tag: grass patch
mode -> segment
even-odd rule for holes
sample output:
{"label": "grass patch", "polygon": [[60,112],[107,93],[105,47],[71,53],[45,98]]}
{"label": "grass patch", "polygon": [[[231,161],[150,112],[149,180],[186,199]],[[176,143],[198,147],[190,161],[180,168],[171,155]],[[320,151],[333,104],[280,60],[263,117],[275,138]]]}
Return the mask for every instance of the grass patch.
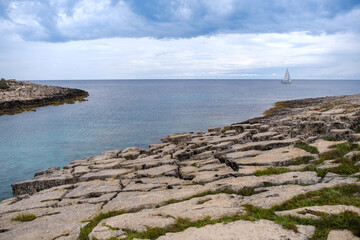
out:
{"label": "grass patch", "polygon": [[255,175],[258,176],[272,175],[276,175],[284,173],[290,172],[291,170],[287,168],[271,168],[273,167],[263,170],[259,170],[255,172]]}
{"label": "grass patch", "polygon": [[197,167],[197,163],[192,163],[191,166],[196,167]]}
{"label": "grass patch", "polygon": [[356,195],[360,194],[360,186],[355,184],[348,184],[350,185],[339,186],[331,188],[326,188],[304,194],[301,194],[288,201],[282,205],[273,207],[273,210],[278,211],[294,209],[308,206],[325,205],[350,205],[360,207],[360,203],[359,199]]}
{"label": "grass patch", "polygon": [[343,144],[338,144],[328,147],[335,150],[332,150],[321,154],[320,157],[321,160],[328,160],[337,159],[342,157],[346,154],[352,151],[359,150],[360,150],[359,145],[352,143],[341,143]]}
{"label": "grass patch", "polygon": [[279,109],[286,108],[290,107],[289,103],[285,101],[278,101],[280,102],[276,102],[274,107],[271,108],[265,111],[263,114],[266,116],[276,113]]}
{"label": "grass patch", "polygon": [[299,141],[297,141],[295,145],[295,147],[302,149],[310,153],[315,154],[319,154],[319,152],[317,148],[312,146],[310,146],[307,144],[303,142]]}
{"label": "grass patch", "polygon": [[302,156],[304,157],[299,157],[291,161],[290,165],[296,165],[307,164],[311,161],[309,160],[313,160],[315,158],[311,156]]}
{"label": "grass patch", "polygon": [[324,138],[323,139],[327,141],[337,141],[329,136],[324,136]]}
{"label": "grass patch", "polygon": [[90,220],[88,224],[81,228],[80,229],[80,233],[78,238],[76,239],[79,240],[90,240],[89,236],[88,236],[94,228],[98,225],[101,220],[112,217],[127,213],[136,212],[140,210],[139,208],[139,210],[125,211],[113,211],[106,213],[101,213],[96,216]]}
{"label": "grass patch", "polygon": [[10,220],[15,221],[26,222],[31,221],[37,218],[36,217],[34,214],[20,214]]}
{"label": "grass patch", "polygon": [[223,133],[230,130],[230,126],[226,126],[220,131]]}

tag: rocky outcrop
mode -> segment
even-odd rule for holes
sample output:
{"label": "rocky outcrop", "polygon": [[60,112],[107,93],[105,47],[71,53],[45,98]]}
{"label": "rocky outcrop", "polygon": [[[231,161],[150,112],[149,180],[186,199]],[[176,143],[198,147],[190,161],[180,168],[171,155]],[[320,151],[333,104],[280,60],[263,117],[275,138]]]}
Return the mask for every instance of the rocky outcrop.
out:
{"label": "rocky outcrop", "polygon": [[[162,143],[150,145],[148,149],[133,147],[105,152],[99,155],[76,160],[63,168],[55,167],[36,173],[33,179],[13,184],[13,198],[0,202],[0,239],[97,239],[143,237],[155,234],[161,239],[308,239],[314,234],[316,223],[292,225],[292,230],[287,229],[271,220],[281,217],[286,220],[290,216],[301,218],[305,216],[320,222],[324,216],[344,214],[359,214],[359,206],[346,206],[351,200],[335,204],[318,204],[319,199],[308,198],[308,204],[289,208],[289,201],[299,196],[329,188],[352,186],[354,190],[359,184],[359,146],[354,141],[360,118],[360,95],[290,101],[285,108],[267,116],[233,124],[224,128],[218,127],[211,128],[206,132],[172,134],[162,139]],[[11,220],[22,214],[33,214],[36,218],[28,223]],[[343,144],[338,153],[329,154],[337,144]],[[351,194],[350,198],[360,197],[360,192]],[[328,237],[332,239],[336,232],[332,232]]]}
{"label": "rocky outcrop", "polygon": [[75,89],[52,86],[42,85],[32,83],[13,80],[2,80],[2,84],[6,84],[6,88],[0,88],[0,115],[7,114],[12,114],[19,113],[25,111],[32,110],[36,107],[38,107],[55,104],[56,105],[67,103],[73,103],[77,101],[83,101],[88,96],[87,92],[79,89]]}

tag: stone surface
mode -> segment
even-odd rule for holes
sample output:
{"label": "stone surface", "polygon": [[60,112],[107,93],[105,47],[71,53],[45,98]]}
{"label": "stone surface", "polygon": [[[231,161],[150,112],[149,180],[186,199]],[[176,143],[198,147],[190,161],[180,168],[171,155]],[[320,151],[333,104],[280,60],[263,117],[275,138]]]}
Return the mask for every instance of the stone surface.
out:
{"label": "stone surface", "polygon": [[296,232],[290,230],[286,230],[279,225],[267,220],[262,220],[253,222],[245,221],[238,221],[226,224],[219,223],[214,225],[210,225],[200,228],[191,227],[182,232],[176,233],[168,233],[164,236],[159,237],[158,240],[181,240],[185,239],[192,240],[228,240],[230,239],[237,240],[264,239],[265,240],[271,239],[272,240],[282,240],[286,239],[297,240],[305,240],[311,237],[316,229],[312,226],[305,226],[299,225],[297,234]]}
{"label": "stone surface", "polygon": [[331,230],[328,235],[327,240],[360,240],[360,238],[355,236],[351,231],[347,230]]}
{"label": "stone surface", "polygon": [[[222,130],[218,127],[205,132],[172,134],[162,140],[161,144],[151,144],[147,150],[136,147],[106,151],[100,154],[73,161],[62,169],[55,167],[36,173],[33,179],[13,184],[14,197],[0,202],[0,239],[77,239],[81,227],[87,224],[84,220],[109,211],[127,211],[120,215],[103,219],[94,229],[90,236],[98,238],[126,237],[125,228],[145,232],[147,227],[156,227],[165,228],[174,223],[176,218],[187,218],[193,221],[205,218],[215,219],[243,213],[245,204],[266,208],[281,204],[300,194],[345,184],[359,184],[357,177],[360,173],[349,175],[340,175],[331,172],[331,168],[338,164],[338,159],[326,160],[320,166],[316,160],[320,157],[294,147],[296,141],[300,140],[318,147],[321,152],[330,151],[330,146],[344,141],[335,142],[322,140],[328,133],[337,131],[339,140],[352,139],[351,131],[346,130],[357,124],[360,119],[360,95],[286,101],[284,104],[289,107],[276,109],[274,113],[264,117],[251,119],[241,123],[232,124]],[[307,226],[308,231],[299,232],[289,231],[269,221],[262,220],[255,222],[237,221],[233,223],[210,225],[197,229],[190,228],[178,233],[168,234],[160,238],[172,239],[305,239],[311,236],[314,227]],[[304,214],[308,218],[315,211],[337,213],[346,210],[359,211],[354,206],[313,206],[302,209],[296,209],[278,214]],[[289,173],[255,176],[257,170],[285,167]],[[36,214],[36,219],[30,222],[13,222],[11,218],[24,213]],[[307,164],[298,165],[294,160],[304,157],[314,157]],[[330,169],[322,180],[314,170]],[[303,171],[307,167],[313,171]],[[349,153],[348,158],[355,153]]]}
{"label": "stone surface", "polygon": [[65,102],[65,100],[76,102],[74,101],[81,100],[88,96],[88,93],[85,91],[77,89],[66,88],[54,86],[42,85],[28,82],[11,80],[4,81],[8,88],[9,89],[0,89],[0,115],[5,114],[12,114],[21,112],[25,111],[25,107],[30,108],[26,110],[30,110],[35,107],[45,106],[50,104],[54,104],[55,101],[58,105]]}
{"label": "stone surface", "polygon": [[298,148],[290,147],[280,147],[282,148],[271,149],[273,150],[265,151],[258,155],[253,157],[243,158],[230,161],[237,165],[252,165],[256,166],[269,165],[275,166],[288,165],[292,162],[291,161],[296,159],[296,158],[308,156],[313,156],[310,153]]}
{"label": "stone surface", "polygon": [[343,143],[346,141],[328,141],[321,139],[320,139],[315,142],[315,143],[309,145],[316,147],[318,150],[320,154],[325,152],[330,151],[333,149],[329,148],[330,147],[334,145]]}
{"label": "stone surface", "polygon": [[338,214],[342,213],[346,211],[350,211],[356,213],[360,216],[360,208],[352,206],[340,205],[325,205],[321,206],[318,206],[306,207],[290,210],[275,212],[278,215],[282,215],[282,216],[286,215],[290,215],[295,217],[304,218],[320,219],[321,218],[313,213],[319,212],[320,213],[334,214]]}

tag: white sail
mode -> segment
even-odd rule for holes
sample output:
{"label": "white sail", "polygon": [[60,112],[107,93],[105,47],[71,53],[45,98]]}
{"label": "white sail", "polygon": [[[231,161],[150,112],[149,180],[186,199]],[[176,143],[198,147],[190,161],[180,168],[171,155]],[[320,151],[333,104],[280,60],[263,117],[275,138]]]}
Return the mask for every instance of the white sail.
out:
{"label": "white sail", "polygon": [[284,77],[282,81],[282,83],[291,83],[291,80],[290,75],[288,71],[288,70],[287,68],[284,76]]}

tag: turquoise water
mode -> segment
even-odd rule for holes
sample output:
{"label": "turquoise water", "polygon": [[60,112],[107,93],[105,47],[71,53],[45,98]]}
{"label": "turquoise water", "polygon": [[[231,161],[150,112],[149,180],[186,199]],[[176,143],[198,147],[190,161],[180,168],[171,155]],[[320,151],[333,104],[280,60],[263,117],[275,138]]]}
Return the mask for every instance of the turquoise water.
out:
{"label": "turquoise water", "polygon": [[99,153],[111,149],[123,149],[130,146],[145,148],[152,143],[160,143],[160,138],[172,133],[206,130],[208,127],[221,126],[259,116],[276,101],[291,99],[360,93],[360,81],[347,81],[343,80],[331,81],[295,81],[289,85],[282,84],[278,81],[267,80],[114,80],[98,80],[94,81],[33,81],[37,83],[84,89],[90,93],[87,102],[38,108],[36,112],[26,112],[12,116],[8,115],[0,116],[0,200],[11,197],[11,183],[32,178],[35,172],[54,166],[64,166],[74,160]]}

